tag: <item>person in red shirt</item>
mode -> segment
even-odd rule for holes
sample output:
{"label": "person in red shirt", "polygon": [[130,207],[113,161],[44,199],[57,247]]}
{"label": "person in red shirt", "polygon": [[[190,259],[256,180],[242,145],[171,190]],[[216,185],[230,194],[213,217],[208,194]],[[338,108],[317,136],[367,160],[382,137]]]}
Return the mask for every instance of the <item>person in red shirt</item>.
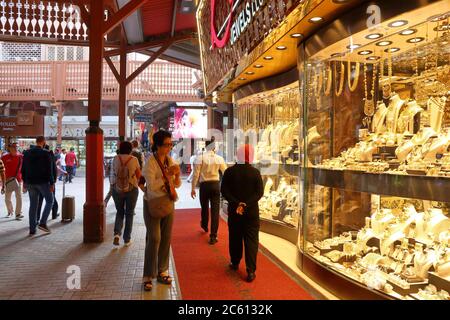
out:
{"label": "person in red shirt", "polygon": [[8,217],[13,215],[14,210],[13,205],[11,199],[13,193],[15,193],[16,203],[15,213],[16,219],[21,220],[19,219],[23,218],[22,211],[22,180],[21,169],[23,161],[23,156],[18,150],[17,143],[11,143],[8,148],[9,153],[2,156],[2,160],[4,164],[5,168],[5,176],[6,180],[4,184],[5,191],[5,202],[8,212]]}
{"label": "person in red shirt", "polygon": [[72,184],[72,180],[74,172],[74,169],[77,165],[78,167],[78,160],[75,153],[74,154],[74,149],[72,146],[69,153],[68,152],[65,159],[66,165],[66,169],[68,176],[68,182]]}

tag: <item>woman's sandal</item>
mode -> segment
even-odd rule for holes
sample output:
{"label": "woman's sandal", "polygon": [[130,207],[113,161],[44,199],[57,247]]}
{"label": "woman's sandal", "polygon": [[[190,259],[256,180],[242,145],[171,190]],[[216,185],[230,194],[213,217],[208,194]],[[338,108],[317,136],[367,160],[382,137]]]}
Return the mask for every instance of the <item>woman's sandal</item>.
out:
{"label": "woman's sandal", "polygon": [[144,287],[144,290],[147,291],[151,291],[152,289],[152,281],[148,281],[143,283]]}
{"label": "woman's sandal", "polygon": [[170,275],[158,275],[157,277],[157,281],[163,284],[169,285],[171,284],[173,280]]}

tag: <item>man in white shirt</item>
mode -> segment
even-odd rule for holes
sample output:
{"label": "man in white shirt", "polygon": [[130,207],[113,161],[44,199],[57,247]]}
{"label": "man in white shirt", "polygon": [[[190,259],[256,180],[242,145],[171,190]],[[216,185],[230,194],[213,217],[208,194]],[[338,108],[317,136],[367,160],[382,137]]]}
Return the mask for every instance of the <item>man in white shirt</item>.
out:
{"label": "man in white shirt", "polygon": [[195,189],[198,181],[200,183],[201,227],[205,232],[208,232],[209,208],[209,203],[211,203],[211,228],[209,244],[213,245],[213,244],[217,243],[217,233],[219,225],[220,193],[220,177],[219,172],[224,173],[227,168],[224,159],[215,153],[215,145],[211,140],[206,143],[206,151],[198,155],[195,160],[191,195],[194,199],[196,197],[196,193]]}
{"label": "man in white shirt", "polygon": [[[66,156],[67,154],[66,149],[62,149],[60,156],[60,164],[63,171],[66,171],[66,160],[65,162]],[[61,174],[59,177],[59,181],[62,181],[64,174]],[[67,182],[67,178],[65,178],[66,180]]]}

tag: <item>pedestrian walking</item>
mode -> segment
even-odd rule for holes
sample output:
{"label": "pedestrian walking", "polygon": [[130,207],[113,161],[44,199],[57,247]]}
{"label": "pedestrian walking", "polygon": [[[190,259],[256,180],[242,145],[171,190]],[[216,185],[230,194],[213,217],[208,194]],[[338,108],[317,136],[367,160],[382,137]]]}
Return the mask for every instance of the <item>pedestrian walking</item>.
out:
{"label": "pedestrian walking", "polygon": [[221,193],[228,202],[229,251],[231,259],[230,268],[237,271],[243,255],[243,246],[245,249],[245,259],[247,275],[247,281],[252,282],[256,276],[256,264],[259,241],[259,225],[260,227],[258,202],[263,195],[263,183],[260,172],[250,164],[253,160],[254,151],[251,145],[244,145],[238,149],[237,153],[238,163],[227,169],[224,174],[221,187]]}
{"label": "pedestrian walking", "polygon": [[139,164],[140,166],[141,171],[143,167],[145,161],[143,153],[139,150],[139,142],[136,140],[131,141],[133,149],[131,154],[138,159]]}
{"label": "pedestrian walking", "polygon": [[78,160],[73,147],[71,147],[70,150],[69,154],[68,152],[65,158],[66,168],[67,173],[68,171],[68,182],[71,183],[74,176],[74,171],[76,166],[77,168],[78,164]]}
{"label": "pedestrian walking", "polygon": [[133,220],[135,213],[135,208],[139,192],[138,189],[138,184],[141,174],[138,159],[131,155],[132,149],[132,145],[129,141],[120,142],[119,153],[113,160],[112,179],[113,190],[112,191],[112,195],[117,211],[115,221],[113,245],[119,246],[120,237],[122,234],[123,223],[125,218],[125,226],[123,236],[125,246],[129,246],[131,243],[131,237]]}
{"label": "pedestrian walking", "polygon": [[[23,155],[18,151],[18,147],[17,143],[11,143],[8,147],[8,153],[1,156],[5,169],[5,184],[4,182],[5,190],[5,202],[8,213],[8,217],[12,216],[14,212],[17,220],[23,219],[22,210],[22,178],[21,171],[23,160]],[[16,202],[15,211],[11,199],[14,192]]]}
{"label": "pedestrian walking", "polygon": [[[191,194],[192,198],[196,198],[196,190],[197,182],[200,182],[200,192],[201,218],[200,227],[206,232],[208,232],[209,215],[211,215],[211,228],[209,244],[213,245],[218,242],[217,236],[219,225],[220,197],[220,174],[224,173],[227,167],[223,158],[215,154],[215,145],[211,140],[206,143],[206,151],[196,157],[194,164],[194,172],[192,182]],[[211,207],[211,211],[209,214],[209,207]]]}
{"label": "pedestrian walking", "polygon": [[143,280],[144,290],[149,291],[152,289],[152,282],[155,277],[158,282],[168,285],[172,283],[173,277],[168,273],[170,248],[174,211],[174,204],[177,199],[177,195],[175,189],[181,186],[180,168],[169,155],[173,146],[171,133],[161,130],[153,135],[152,154],[147,161],[144,167],[143,172],[147,186],[144,198],[144,219],[147,231],[146,240]]}
{"label": "pedestrian walking", "polygon": [[[60,164],[63,171],[66,171],[66,157],[67,153],[66,149],[62,149],[62,150],[59,156],[60,158]],[[59,179],[61,182],[63,178],[66,179],[66,183],[68,180],[68,175],[61,175],[60,174]]]}
{"label": "pedestrian walking", "polygon": [[[30,201],[29,215],[30,235],[34,235],[36,232],[36,227],[45,232],[50,233],[50,230],[47,225],[47,220],[53,205],[54,199],[53,193],[55,186],[56,177],[55,162],[50,152],[44,149],[46,142],[45,138],[41,136],[36,139],[36,146],[31,148],[24,153],[23,158],[22,171],[21,171],[24,184],[24,189],[28,190]],[[39,195],[42,195],[46,202],[42,215],[38,222],[38,209]]]}

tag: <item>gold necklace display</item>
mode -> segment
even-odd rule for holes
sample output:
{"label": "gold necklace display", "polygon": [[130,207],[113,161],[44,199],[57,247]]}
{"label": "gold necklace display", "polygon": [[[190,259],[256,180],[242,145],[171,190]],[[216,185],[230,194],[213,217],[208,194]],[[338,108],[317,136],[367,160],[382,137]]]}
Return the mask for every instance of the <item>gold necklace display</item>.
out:
{"label": "gold necklace display", "polygon": [[329,63],[326,69],[327,70],[324,70],[327,76],[326,81],[324,92],[326,96],[329,96],[331,92],[332,84],[332,71],[331,66]]}
{"label": "gold necklace display", "polygon": [[[341,71],[339,85],[336,82],[335,89],[335,95],[338,97],[342,94],[344,86],[345,67],[343,62],[341,62]],[[334,64],[334,74],[335,78],[337,78],[336,61]]]}
{"label": "gold necklace display", "polygon": [[364,108],[364,112],[366,116],[371,117],[374,115],[375,109],[375,91],[376,69],[377,67],[375,63],[372,68],[372,85],[370,93],[371,93],[371,97],[369,100],[368,95],[368,89],[367,76],[368,70],[366,62],[364,65],[364,83],[365,97]]}
{"label": "gold necklace display", "polygon": [[357,89],[359,80],[360,68],[360,63],[356,61],[355,70],[353,84],[351,78],[352,73],[352,69],[351,67],[352,65],[350,61],[348,61],[347,64],[347,74],[348,86],[351,92],[353,92]]}

